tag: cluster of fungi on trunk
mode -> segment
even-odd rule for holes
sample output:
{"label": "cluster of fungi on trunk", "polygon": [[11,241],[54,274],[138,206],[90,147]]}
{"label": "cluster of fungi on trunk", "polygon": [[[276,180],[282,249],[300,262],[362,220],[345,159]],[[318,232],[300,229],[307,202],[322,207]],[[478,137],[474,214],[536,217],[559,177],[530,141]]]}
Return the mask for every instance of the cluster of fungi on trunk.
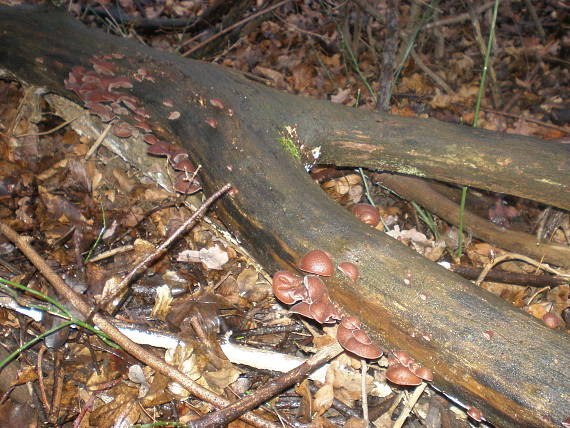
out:
{"label": "cluster of fungi on trunk", "polygon": [[[285,304],[292,305],[290,311],[324,324],[339,322],[337,333],[337,338],[342,347],[348,351],[363,358],[372,359],[380,358],[382,351],[371,342],[360,321],[346,313],[330,299],[326,286],[321,277],[331,277],[335,271],[330,253],[320,250],[313,250],[304,255],[300,260],[297,266],[299,270],[308,273],[303,277],[287,271],[280,271],[274,274],[272,282],[273,291],[276,297]],[[356,281],[359,275],[357,266],[349,262],[344,262],[339,265],[339,269],[352,280]]]}
{"label": "cluster of fungi on trunk", "polygon": [[[127,138],[135,134],[137,128],[144,135],[143,139],[149,145],[148,154],[159,156],[166,156],[173,169],[179,172],[175,178],[174,189],[180,193],[189,194],[195,193],[201,190],[201,185],[196,176],[196,169],[190,160],[188,152],[175,145],[159,139],[152,131],[151,127],[147,121],[151,116],[140,104],[140,100],[136,97],[117,90],[134,88],[132,82],[126,76],[117,76],[118,68],[114,61],[124,59],[122,54],[113,53],[104,55],[95,56],[90,59],[92,66],[91,71],[82,66],[74,66],[65,81],[65,88],[74,92],[82,101],[91,114],[98,116],[103,123],[114,121],[110,132],[120,138]],[[140,83],[144,80],[155,81],[148,70],[140,67],[133,75],[133,79]],[[176,111],[170,111],[167,116],[172,121],[181,115]],[[131,117],[134,126],[119,117]],[[162,103],[167,107],[174,107],[172,102],[166,101]]]}
{"label": "cluster of fungi on trunk", "polygon": [[[360,321],[354,317],[347,314],[331,300],[324,282],[320,277],[331,277],[335,271],[331,255],[327,252],[322,250],[313,250],[301,257],[297,265],[298,269],[308,274],[303,277],[288,271],[277,271],[272,278],[272,287],[276,298],[285,304],[292,305],[290,311],[314,320],[322,324],[339,322],[337,330],[337,339],[344,349],[362,358],[369,359],[376,359],[383,355],[383,351],[373,344]],[[398,351],[388,359],[389,367],[386,374],[386,378],[393,383],[403,386],[419,385],[423,381],[433,381],[433,373],[413,360],[405,351]],[[370,204],[357,204],[350,208],[352,213],[365,223],[375,227],[380,221],[379,211]],[[359,279],[359,269],[353,262],[342,262],[337,267],[346,277],[355,282]]]}
{"label": "cluster of fungi on trunk", "polygon": [[[309,274],[302,277],[288,271],[279,271],[274,274],[272,284],[274,294],[283,304],[292,305],[289,311],[317,321],[322,324],[339,322],[337,330],[337,338],[342,347],[348,351],[362,358],[369,359],[377,359],[384,353],[372,343],[361,322],[354,317],[347,314],[331,300],[324,282],[320,277],[330,277],[334,272],[333,262],[329,253],[322,250],[313,250],[302,256],[297,266],[299,270]],[[386,374],[386,378],[393,383],[402,386],[410,386],[419,385],[423,380],[428,381],[433,380],[433,375],[431,371],[415,362],[405,351],[398,351],[388,359],[389,367]],[[338,269],[352,281],[357,281],[359,277],[358,267],[354,263],[348,262],[338,264]]]}
{"label": "cluster of fungi on trunk", "polygon": [[[388,368],[385,375],[387,380],[395,384],[402,386],[415,386],[419,385],[424,381],[429,382],[433,380],[433,374],[431,370],[422,366],[414,360],[407,352],[401,350],[393,352],[388,358]],[[380,215],[377,208],[367,203],[359,203],[349,207],[349,211],[355,215],[359,220],[372,227],[376,227],[380,222]],[[466,410],[468,416],[477,422],[484,420],[483,416],[480,410],[471,406],[467,406]],[[351,263],[341,263],[338,267],[343,272],[352,279],[356,281],[352,276],[351,270],[357,267]],[[344,334],[343,325],[343,321],[348,322],[355,318],[350,317],[342,320],[337,335]],[[406,282],[411,285],[411,272],[407,272]],[[427,340],[432,340],[430,335],[422,336]],[[488,332],[491,336],[493,332]]]}
{"label": "cluster of fungi on trunk", "polygon": [[411,358],[407,352],[401,350],[399,351],[395,351],[388,359],[388,368],[386,372],[386,378],[390,381],[396,384],[408,386],[415,386],[419,385],[424,381],[433,381],[433,374],[431,370],[424,367]]}

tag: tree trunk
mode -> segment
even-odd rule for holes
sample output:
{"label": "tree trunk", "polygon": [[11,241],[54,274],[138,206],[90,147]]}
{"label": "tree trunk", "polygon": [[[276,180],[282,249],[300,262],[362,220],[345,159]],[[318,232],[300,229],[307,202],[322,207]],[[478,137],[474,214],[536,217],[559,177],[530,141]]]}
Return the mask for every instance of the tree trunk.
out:
{"label": "tree trunk", "polygon": [[[564,208],[570,207],[570,148],[534,139],[470,129],[429,120],[410,119],[362,111],[317,100],[292,96],[252,83],[235,71],[178,57],[89,29],[61,13],[0,7],[0,66],[28,83],[45,86],[50,90],[77,100],[63,85],[73,65],[91,68],[94,55],[117,54],[118,74],[131,78],[144,67],[155,80],[133,81],[134,87],[127,92],[143,101],[156,134],[186,147],[194,163],[203,165],[200,176],[207,193],[230,181],[238,192],[221,200],[216,208],[230,229],[269,271],[292,267],[301,254],[316,247],[330,252],[336,262],[351,261],[359,266],[362,278],[352,284],[337,274],[326,282],[332,298],[369,327],[372,338],[386,350],[404,349],[435,373],[434,385],[481,410],[488,421],[501,426],[559,426],[570,414],[568,376],[570,361],[568,335],[548,329],[524,312],[423,258],[390,237],[363,224],[332,201],[311,181],[286,138],[289,134],[306,149],[321,148],[319,162],[335,163],[335,156],[352,159],[351,166],[364,166],[431,177],[525,197]],[[171,109],[180,112],[179,120],[166,120]],[[210,105],[213,98],[223,101],[224,109]],[[164,100],[171,100],[175,108],[165,108]],[[141,153],[146,149],[139,140]]]}

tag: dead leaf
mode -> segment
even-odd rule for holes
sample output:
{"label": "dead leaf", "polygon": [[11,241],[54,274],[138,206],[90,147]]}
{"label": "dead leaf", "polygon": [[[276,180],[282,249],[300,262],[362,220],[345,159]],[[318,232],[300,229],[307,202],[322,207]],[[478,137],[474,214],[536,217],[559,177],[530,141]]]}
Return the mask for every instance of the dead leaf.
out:
{"label": "dead leaf", "polygon": [[330,99],[333,103],[343,104],[348,98],[351,92],[351,88],[346,88],[348,89],[340,90],[340,88],[338,92],[336,95],[332,95]]}
{"label": "dead leaf", "polygon": [[202,262],[206,270],[220,270],[222,267],[229,259],[228,253],[217,244],[209,248],[204,248],[198,251],[192,250],[186,250],[179,253],[177,257],[177,261],[186,262]]}
{"label": "dead leaf", "polygon": [[172,300],[173,300],[170,289],[168,285],[164,284],[156,289],[156,297],[155,302],[153,308],[151,312],[151,316],[164,321],[170,310]]}
{"label": "dead leaf", "polygon": [[331,406],[333,402],[334,398],[334,387],[330,384],[326,384],[319,388],[315,394],[313,402],[314,408],[314,412],[316,412],[316,416],[320,416],[324,414]]}

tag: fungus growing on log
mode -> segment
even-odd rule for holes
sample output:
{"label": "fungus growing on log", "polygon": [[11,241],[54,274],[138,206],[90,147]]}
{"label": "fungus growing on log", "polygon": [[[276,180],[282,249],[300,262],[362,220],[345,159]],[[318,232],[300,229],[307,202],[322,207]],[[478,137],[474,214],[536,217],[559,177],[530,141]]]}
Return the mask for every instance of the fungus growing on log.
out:
{"label": "fungus growing on log", "polygon": [[421,384],[422,379],[416,375],[410,370],[406,367],[400,364],[396,364],[389,367],[386,372],[386,379],[393,383],[397,385],[404,386],[416,386]]}
{"label": "fungus growing on log", "polygon": [[312,250],[304,255],[300,260],[298,264],[298,268],[303,271],[317,275],[324,276],[331,276],[334,271],[332,260],[330,256],[327,252],[320,250]]}
{"label": "fungus growing on log", "polygon": [[175,180],[174,189],[179,192],[185,194],[192,194],[199,191],[203,188],[200,183],[197,179],[187,175],[187,173],[183,172],[177,176]]}
{"label": "fungus growing on log", "polygon": [[306,290],[302,285],[302,281],[301,277],[287,271],[278,271],[273,275],[272,282],[272,287],[275,297],[282,302],[289,305],[297,302],[307,297]]}
{"label": "fungus growing on log", "polygon": [[[264,87],[221,67],[197,61],[186,60],[86,28],[60,12],[0,7],[0,43],[7,54],[0,57],[0,64],[22,79],[68,97],[71,93],[63,90],[63,65],[88,64],[88,59],[104,50],[123,53],[128,59],[120,68],[131,75],[141,66],[164,67],[152,94],[137,84],[133,90],[144,104],[162,109],[160,100],[171,97],[186,119],[173,128],[164,117],[153,117],[153,125],[171,133],[203,164],[208,193],[229,181],[240,191],[239,197],[228,197],[218,203],[220,219],[239,226],[234,232],[262,266],[274,272],[293,262],[312,245],[345,257],[346,242],[351,241],[351,254],[358,254],[362,277],[356,284],[339,277],[326,283],[330,295],[350,313],[358,313],[373,334],[383,338],[388,348],[404,347],[424,362],[437,357],[438,365],[437,387],[484,410],[485,418],[498,426],[559,426],[567,417],[567,381],[560,377],[560,367],[568,367],[567,339],[561,331],[551,330],[521,311],[426,260],[381,233],[354,221],[346,210],[333,205],[298,165],[285,154],[271,131],[284,123],[294,124],[300,139],[311,148],[323,146],[319,162],[400,171],[403,167],[430,178],[512,194],[567,209],[570,205],[568,145],[487,131],[438,122],[353,109],[323,101],[296,97]],[[235,106],[237,119],[229,122],[225,113],[215,112],[226,131],[236,131],[231,140],[222,132],[210,132],[200,118],[205,113],[198,103],[183,103],[197,93],[205,101],[212,96],[212,86],[227,105]],[[552,364],[536,365],[532,349],[540,349]],[[411,333],[432,332],[433,341],[414,340]],[[417,294],[429,291],[430,305],[416,303]],[[488,349],[500,349],[508,358],[507,365]],[[492,324],[494,335],[490,343],[482,334]],[[301,210],[300,197],[310,202],[311,210]],[[472,332],[469,346],[463,346],[466,331]],[[251,174],[252,155],[260,173]],[[46,60],[40,68],[34,60],[39,54]],[[508,157],[508,168],[496,165]],[[521,347],[519,343],[534,343],[536,347]],[[566,264],[569,257],[553,257]],[[471,317],[462,317],[467,307]],[[234,165],[230,173],[225,165]]]}
{"label": "fungus growing on log", "polygon": [[375,227],[379,224],[380,220],[380,215],[377,208],[369,204],[363,203],[352,205],[349,209],[360,221],[373,227]]}
{"label": "fungus growing on log", "polygon": [[359,277],[359,272],[358,267],[354,264],[350,262],[343,262],[338,265],[338,269],[342,272],[349,278],[353,281],[357,281]]}
{"label": "fungus growing on log", "polygon": [[553,329],[558,328],[561,324],[561,322],[559,318],[554,314],[549,312],[545,314],[542,318],[542,320],[546,326]]}
{"label": "fungus growing on log", "polygon": [[133,127],[129,124],[127,122],[121,121],[117,121],[119,122],[114,123],[111,129],[112,133],[116,136],[120,138],[127,138],[133,135]]}
{"label": "fungus growing on log", "polygon": [[372,343],[365,331],[361,329],[362,325],[360,322],[353,317],[345,317],[340,323],[337,330],[337,338],[342,347],[348,351],[360,357],[367,359],[377,359],[384,353]]}
{"label": "fungus growing on log", "polygon": [[215,107],[223,110],[225,107],[222,101],[218,98],[214,98],[210,99],[210,104]]}
{"label": "fungus growing on log", "polygon": [[477,422],[481,422],[483,418],[482,412],[476,408],[471,406],[470,405],[467,409],[467,415],[471,418]]}
{"label": "fungus growing on log", "polygon": [[163,141],[158,140],[150,146],[147,150],[147,153],[152,155],[159,156],[170,156],[174,148],[173,148],[172,144]]}

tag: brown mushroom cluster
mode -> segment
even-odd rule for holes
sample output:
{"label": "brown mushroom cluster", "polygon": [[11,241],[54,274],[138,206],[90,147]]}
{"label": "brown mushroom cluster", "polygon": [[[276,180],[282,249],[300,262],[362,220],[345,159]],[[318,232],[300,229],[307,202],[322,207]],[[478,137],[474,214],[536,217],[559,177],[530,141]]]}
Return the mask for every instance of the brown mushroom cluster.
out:
{"label": "brown mushroom cluster", "polygon": [[[275,297],[285,304],[292,305],[290,311],[314,320],[322,324],[340,322],[337,331],[337,339],[343,348],[363,358],[372,359],[380,358],[382,351],[376,346],[372,342],[365,331],[361,322],[346,313],[330,299],[325,283],[321,277],[331,277],[334,273],[334,265],[330,254],[322,250],[313,250],[304,255],[300,260],[297,266],[299,270],[308,274],[303,277],[287,271],[280,271],[274,274],[272,284]],[[338,267],[341,272],[348,276],[351,280],[356,281],[359,275],[357,266],[349,262],[342,262]]]}
{"label": "brown mushroom cluster", "polygon": [[[159,140],[152,132],[152,128],[147,121],[151,115],[141,106],[138,98],[117,89],[130,89],[134,86],[126,76],[117,76],[118,68],[113,61],[123,59],[122,54],[111,54],[95,56],[90,59],[92,66],[90,70],[82,66],[74,66],[65,81],[65,88],[74,92],[84,103],[86,108],[104,122],[113,122],[111,133],[120,138],[127,138],[133,136],[136,127],[144,134],[144,141],[150,145],[147,153],[158,156],[166,156],[173,169],[179,172],[175,179],[174,187],[176,191],[186,194],[191,194],[201,190],[201,184],[195,175],[196,169],[190,160],[188,152],[179,147],[164,141]],[[135,81],[140,82],[144,80],[155,81],[148,70],[140,67],[133,76]],[[174,110],[167,115],[170,120],[178,118],[180,114]],[[135,125],[119,118],[129,116]]]}
{"label": "brown mushroom cluster", "polygon": [[404,351],[396,351],[388,359],[389,366],[386,372],[386,378],[392,383],[403,386],[417,386],[423,381],[433,381],[433,374],[431,370],[420,365]]}

